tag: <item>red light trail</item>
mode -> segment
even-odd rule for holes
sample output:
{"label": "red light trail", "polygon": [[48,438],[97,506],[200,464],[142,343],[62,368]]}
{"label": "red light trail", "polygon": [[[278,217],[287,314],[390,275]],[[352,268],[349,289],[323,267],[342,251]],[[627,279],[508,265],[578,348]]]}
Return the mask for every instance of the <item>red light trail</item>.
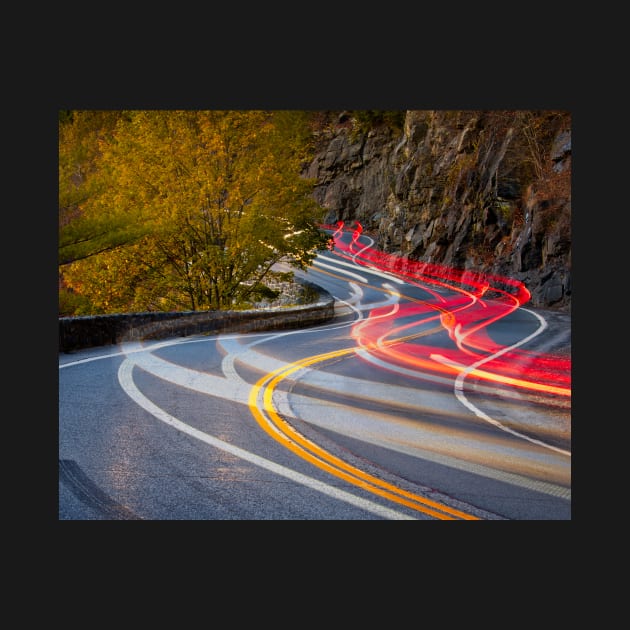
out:
{"label": "red light trail", "polygon": [[[354,228],[346,228],[344,222],[340,221],[335,225],[322,227],[333,232],[332,237],[336,254],[366,268],[390,273],[427,292],[428,299],[419,299],[399,294],[403,301],[392,307],[375,308],[352,328],[352,335],[360,348],[388,364],[418,371],[418,377],[427,372],[456,376],[465,372],[467,377],[503,386],[570,399],[571,393],[571,359],[566,357],[523,350],[516,348],[527,340],[508,346],[501,345],[490,335],[489,328],[527,303],[532,296],[523,283],[508,277],[456,269],[441,265],[412,260],[383,252],[359,242],[363,232],[362,224],[355,222]],[[349,243],[342,237],[351,232]]]}

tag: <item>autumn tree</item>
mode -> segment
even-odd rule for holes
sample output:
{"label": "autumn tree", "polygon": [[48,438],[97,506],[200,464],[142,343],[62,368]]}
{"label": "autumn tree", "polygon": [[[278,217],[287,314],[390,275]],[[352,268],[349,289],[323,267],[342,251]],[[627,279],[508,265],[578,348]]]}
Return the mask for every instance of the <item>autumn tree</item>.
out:
{"label": "autumn tree", "polygon": [[107,251],[136,240],[139,236],[139,225],[132,215],[119,213],[112,209],[105,209],[94,206],[93,201],[103,189],[110,185],[104,172],[99,168],[101,148],[108,142],[122,113],[118,111],[87,111],[83,110],[69,111],[61,110],[59,114],[59,128],[58,132],[59,156],[58,166],[59,218],[58,261],[63,265]]}
{"label": "autumn tree", "polygon": [[327,243],[327,235],[316,227],[322,211],[311,195],[314,183],[299,176],[309,156],[310,142],[306,112],[280,111],[132,111],[119,114],[112,135],[100,138],[96,164],[99,177],[83,207],[86,215],[133,224],[135,238],[123,246],[69,265],[64,275],[69,286],[79,293],[90,294],[94,306],[102,312],[132,310],[225,309],[249,302],[267,291],[265,281],[274,273],[273,266],[282,260],[304,269]]}

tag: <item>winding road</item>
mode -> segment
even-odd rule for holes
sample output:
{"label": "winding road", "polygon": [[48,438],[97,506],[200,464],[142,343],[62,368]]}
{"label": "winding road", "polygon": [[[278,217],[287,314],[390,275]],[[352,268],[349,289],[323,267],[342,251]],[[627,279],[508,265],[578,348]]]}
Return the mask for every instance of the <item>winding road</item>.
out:
{"label": "winding road", "polygon": [[399,259],[378,252],[359,224],[349,226],[328,226],[336,246],[297,275],[326,289],[335,297],[335,318],[325,325],[296,330],[241,334],[200,335],[93,348],[59,356],[59,520],[567,520],[571,519],[571,404],[570,315],[529,309],[527,288],[508,278],[481,276]]}

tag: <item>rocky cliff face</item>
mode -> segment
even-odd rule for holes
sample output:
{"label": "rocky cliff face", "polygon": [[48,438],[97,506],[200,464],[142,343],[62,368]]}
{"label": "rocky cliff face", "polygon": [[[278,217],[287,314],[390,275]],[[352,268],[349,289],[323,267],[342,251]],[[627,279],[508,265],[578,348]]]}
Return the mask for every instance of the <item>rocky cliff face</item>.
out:
{"label": "rocky cliff face", "polygon": [[489,111],[409,111],[401,113],[399,126],[375,117],[369,124],[358,124],[353,112],[330,112],[326,123],[317,129],[317,153],[303,174],[316,181],[315,197],[327,210],[326,223],[359,221],[380,249],[412,259],[514,278],[524,283],[531,293],[530,306],[570,311],[571,299],[571,124],[569,112]]}

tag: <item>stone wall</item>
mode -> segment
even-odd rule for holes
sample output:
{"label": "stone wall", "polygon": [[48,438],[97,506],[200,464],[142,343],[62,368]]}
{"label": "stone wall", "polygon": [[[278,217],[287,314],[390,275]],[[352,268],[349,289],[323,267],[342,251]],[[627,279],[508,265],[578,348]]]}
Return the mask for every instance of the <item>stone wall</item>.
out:
{"label": "stone wall", "polygon": [[334,298],[322,288],[310,285],[319,292],[319,300],[309,304],[293,306],[285,306],[239,311],[199,311],[177,312],[154,312],[59,318],[59,351],[64,353],[83,348],[150,339],[156,339],[205,333],[246,332],[300,328],[325,323],[334,317]]}

